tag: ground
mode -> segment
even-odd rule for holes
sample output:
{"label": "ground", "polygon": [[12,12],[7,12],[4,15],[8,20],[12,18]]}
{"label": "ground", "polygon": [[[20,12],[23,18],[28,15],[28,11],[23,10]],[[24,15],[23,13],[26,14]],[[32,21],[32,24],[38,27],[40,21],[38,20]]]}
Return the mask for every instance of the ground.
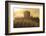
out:
{"label": "ground", "polygon": [[39,27],[39,18],[15,18],[14,23],[14,28],[18,28],[21,27],[19,28],[24,27]]}

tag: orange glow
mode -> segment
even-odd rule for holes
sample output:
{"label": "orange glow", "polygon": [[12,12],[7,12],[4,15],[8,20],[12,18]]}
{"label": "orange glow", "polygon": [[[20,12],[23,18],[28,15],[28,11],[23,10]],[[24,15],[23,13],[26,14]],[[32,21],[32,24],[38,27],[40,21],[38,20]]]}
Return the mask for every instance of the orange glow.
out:
{"label": "orange glow", "polygon": [[34,17],[39,17],[39,9],[37,8],[26,8],[28,9],[24,8],[16,8],[15,10],[14,8],[13,15],[15,17],[24,17],[24,11],[28,10],[29,12],[30,10],[30,15]]}

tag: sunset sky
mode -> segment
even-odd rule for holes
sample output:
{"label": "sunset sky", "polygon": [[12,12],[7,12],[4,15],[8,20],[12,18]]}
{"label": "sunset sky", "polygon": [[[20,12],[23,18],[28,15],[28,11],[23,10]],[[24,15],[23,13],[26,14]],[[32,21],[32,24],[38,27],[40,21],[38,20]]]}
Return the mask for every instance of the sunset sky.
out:
{"label": "sunset sky", "polygon": [[30,11],[30,16],[37,17],[39,17],[39,13],[40,15],[39,10],[38,8],[15,8],[13,11],[13,16],[16,17],[24,17],[24,11],[27,11],[25,10]]}

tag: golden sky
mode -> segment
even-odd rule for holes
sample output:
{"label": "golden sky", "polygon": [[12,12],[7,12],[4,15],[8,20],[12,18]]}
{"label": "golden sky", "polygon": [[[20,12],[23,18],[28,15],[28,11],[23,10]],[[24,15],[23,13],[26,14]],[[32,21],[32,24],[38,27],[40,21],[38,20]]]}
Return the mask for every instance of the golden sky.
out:
{"label": "golden sky", "polygon": [[39,13],[40,13],[38,8],[17,8],[13,10],[13,16],[16,17],[24,17],[24,11],[28,10],[29,12],[30,10],[30,16],[37,17],[39,17]]}

